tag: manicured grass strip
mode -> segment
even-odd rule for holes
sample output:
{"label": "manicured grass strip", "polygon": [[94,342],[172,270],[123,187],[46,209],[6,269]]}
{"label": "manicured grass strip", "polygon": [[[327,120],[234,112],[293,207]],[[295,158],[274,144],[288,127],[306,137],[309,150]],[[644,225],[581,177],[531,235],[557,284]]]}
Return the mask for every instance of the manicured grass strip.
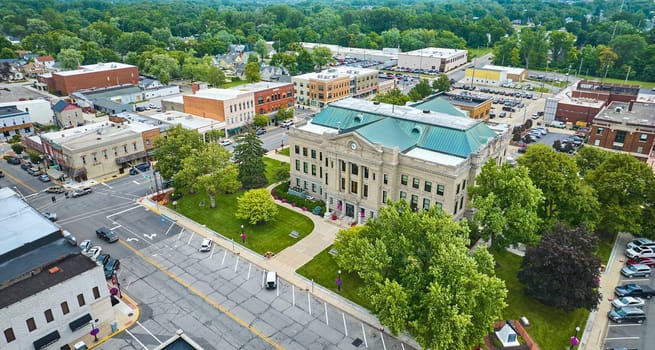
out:
{"label": "manicured grass strip", "polygon": [[265,171],[265,175],[268,181],[269,185],[274,183],[275,181],[274,176],[275,170],[281,165],[285,165],[288,169],[289,165],[288,163],[279,161],[271,158],[263,157],[263,161],[264,161],[266,167]]}
{"label": "manicured grass strip", "polygon": [[[289,246],[294,244],[307,235],[314,229],[314,224],[310,218],[278,205],[279,212],[276,218],[270,222],[259,225],[252,225],[243,220],[238,219],[233,215],[237,208],[237,199],[243,192],[227,195],[223,194],[216,196],[216,208],[210,208],[209,196],[202,192],[190,195],[187,189],[183,189],[184,196],[177,200],[177,211],[181,214],[186,216],[239,243],[241,242],[241,225],[244,225],[244,231],[248,237],[244,246],[262,255],[269,251],[277,253]],[[293,238],[288,235],[293,229],[299,233],[299,238]],[[204,202],[203,207],[198,203]]]}
{"label": "manicured grass strip", "polygon": [[283,149],[279,152],[279,154],[287,156],[290,156],[290,149],[291,148],[287,147]]}
{"label": "manicured grass strip", "polygon": [[[330,246],[319,254],[314,257],[311,261],[299,268],[296,272],[322,286],[337,293],[337,288],[336,281],[339,269],[334,259],[333,255],[329,254]],[[370,310],[372,309],[369,299],[363,295],[362,291],[363,285],[362,279],[355,273],[347,273],[342,269],[341,279],[343,284],[339,294],[345,298]]]}
{"label": "manicured grass strip", "polygon": [[[523,316],[527,317],[531,324],[527,331],[541,349],[567,349],[570,345],[570,337],[574,335],[576,325],[583,330],[590,311],[583,309],[578,309],[569,313],[562,310],[546,306],[538,301],[525,295],[523,291],[523,286],[519,281],[517,277],[522,258],[511,253],[505,251],[493,253],[497,264],[496,272],[497,276],[505,281],[508,290],[507,307],[503,312],[503,318],[507,320],[514,319],[516,320]],[[579,332],[578,339],[583,335]]]}

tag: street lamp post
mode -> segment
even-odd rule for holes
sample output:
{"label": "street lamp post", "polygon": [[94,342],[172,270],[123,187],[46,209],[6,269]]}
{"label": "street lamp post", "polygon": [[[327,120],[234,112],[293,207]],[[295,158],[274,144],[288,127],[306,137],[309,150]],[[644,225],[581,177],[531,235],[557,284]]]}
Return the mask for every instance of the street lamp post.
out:
{"label": "street lamp post", "polygon": [[338,273],[338,277],[336,281],[337,288],[338,292],[341,292],[341,287],[342,283],[341,276],[341,271],[339,268]]}
{"label": "street lamp post", "polygon": [[571,345],[570,350],[573,350],[575,346],[579,345],[579,340],[577,337],[579,330],[580,332],[580,327],[578,326],[576,326],[575,330],[575,334],[570,340]]}

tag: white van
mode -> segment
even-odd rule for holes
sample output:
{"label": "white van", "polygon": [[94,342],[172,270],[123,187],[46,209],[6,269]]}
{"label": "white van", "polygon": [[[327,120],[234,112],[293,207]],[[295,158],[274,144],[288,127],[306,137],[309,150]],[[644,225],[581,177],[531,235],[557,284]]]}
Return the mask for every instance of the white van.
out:
{"label": "white van", "polygon": [[552,121],[550,124],[551,127],[562,128],[566,128],[566,124],[564,122],[555,120],[556,121]]}
{"label": "white van", "polygon": [[267,271],[265,277],[265,288],[268,289],[273,289],[277,288],[278,279],[277,276],[276,272],[272,271]]}

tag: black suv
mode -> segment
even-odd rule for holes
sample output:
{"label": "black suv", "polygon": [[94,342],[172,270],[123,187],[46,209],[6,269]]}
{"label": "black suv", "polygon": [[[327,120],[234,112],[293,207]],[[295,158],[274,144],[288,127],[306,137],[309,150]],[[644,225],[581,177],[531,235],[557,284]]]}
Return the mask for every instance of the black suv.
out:
{"label": "black suv", "polygon": [[100,238],[110,243],[116,242],[119,239],[117,234],[111,230],[105,227],[101,227],[101,228],[96,229],[96,235]]}
{"label": "black suv", "polygon": [[7,157],[6,159],[7,163],[15,165],[17,165],[21,164],[21,160],[19,158],[15,157]]}

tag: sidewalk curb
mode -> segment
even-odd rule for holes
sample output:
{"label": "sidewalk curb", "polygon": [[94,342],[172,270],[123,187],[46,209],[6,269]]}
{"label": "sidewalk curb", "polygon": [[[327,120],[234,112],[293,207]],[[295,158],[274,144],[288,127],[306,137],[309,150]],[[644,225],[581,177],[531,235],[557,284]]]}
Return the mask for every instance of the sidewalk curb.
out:
{"label": "sidewalk curb", "polygon": [[88,349],[92,349],[95,348],[109,340],[120,333],[128,329],[138,321],[140,317],[140,309],[137,303],[124,293],[121,293],[122,297],[119,299],[127,299],[128,303],[133,307],[135,314],[131,320],[122,327],[119,327],[116,332],[114,332],[96,342],[92,344],[88,345]]}

